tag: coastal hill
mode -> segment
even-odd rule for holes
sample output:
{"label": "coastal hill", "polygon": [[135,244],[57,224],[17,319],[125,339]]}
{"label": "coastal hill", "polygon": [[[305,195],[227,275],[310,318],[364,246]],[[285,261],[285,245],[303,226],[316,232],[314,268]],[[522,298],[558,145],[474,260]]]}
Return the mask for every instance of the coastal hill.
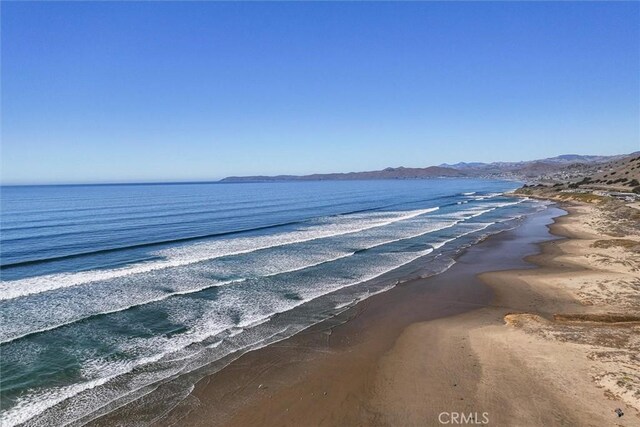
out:
{"label": "coastal hill", "polygon": [[538,187],[551,186],[559,191],[564,189],[573,190],[579,189],[585,191],[594,191],[601,190],[611,192],[631,192],[640,193],[640,152],[636,152],[621,158],[616,158],[607,162],[594,164],[589,168],[585,168],[582,174],[574,179],[539,179],[535,182]]}
{"label": "coastal hill", "polygon": [[221,182],[260,182],[293,181],[352,180],[401,179],[420,179],[446,177],[490,178],[503,179],[512,179],[530,181],[568,182],[597,174],[601,171],[609,169],[613,163],[622,161],[630,155],[602,156],[568,154],[555,157],[530,161],[482,163],[478,162],[468,163],[444,164],[422,168],[391,167],[377,171],[317,174],[297,176],[296,175],[228,177],[221,180]]}
{"label": "coastal hill", "polygon": [[634,215],[625,215],[625,219],[632,216],[634,221],[640,220],[640,202],[640,156],[640,152],[636,152],[622,158],[617,158],[604,163],[597,163],[591,173],[585,173],[580,179],[562,180],[551,180],[541,179],[529,184],[525,184],[523,188],[516,191],[520,194],[555,200],[563,200],[572,199],[582,201],[609,201],[613,198],[632,203],[628,205],[634,208]]}
{"label": "coastal hill", "polygon": [[440,166],[453,168],[464,171],[470,176],[476,177],[508,179],[514,179],[530,181],[568,182],[590,176],[604,169],[608,169],[610,164],[626,158],[630,155],[601,156],[568,154],[554,157],[530,161],[510,162],[478,163],[459,163],[451,165],[445,164]]}
{"label": "coastal hill", "polygon": [[283,181],[312,181],[335,180],[361,180],[384,179],[417,179],[441,177],[465,177],[470,175],[462,171],[450,168],[434,166],[423,168],[407,168],[403,167],[391,168],[391,167],[378,171],[374,171],[339,173],[317,174],[299,176],[291,175],[267,176],[227,177],[220,182],[260,182]]}
{"label": "coastal hill", "polygon": [[613,161],[607,164],[596,173],[583,179],[582,184],[585,188],[608,190],[623,191],[621,192],[640,189],[640,153],[637,152],[625,158]]}
{"label": "coastal hill", "polygon": [[511,169],[518,167],[525,166],[532,163],[539,163],[551,165],[589,164],[607,162],[622,156],[605,156],[589,155],[567,154],[554,157],[531,161],[509,162],[498,162],[488,163],[476,162],[468,163],[462,162],[454,164],[442,164],[439,166],[460,169],[467,169],[474,170],[486,168],[498,168]]}

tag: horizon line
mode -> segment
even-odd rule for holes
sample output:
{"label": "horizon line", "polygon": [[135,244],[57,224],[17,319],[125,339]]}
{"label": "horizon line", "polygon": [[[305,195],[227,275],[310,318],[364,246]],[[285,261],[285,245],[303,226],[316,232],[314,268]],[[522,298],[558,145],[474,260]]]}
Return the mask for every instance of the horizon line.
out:
{"label": "horizon line", "polygon": [[[26,187],[49,186],[114,186],[137,185],[185,185],[222,184],[256,183],[265,182],[260,180],[239,182],[237,181],[223,181],[228,178],[264,177],[268,178],[287,177],[300,177],[316,175],[344,174],[370,172],[376,172],[391,168],[424,169],[432,167],[436,167],[451,168],[451,165],[463,163],[469,164],[474,163],[484,164],[488,165],[502,163],[519,163],[540,161],[567,156],[614,157],[631,155],[640,152],[640,151],[633,151],[629,153],[607,155],[599,154],[581,154],[571,153],[536,159],[513,161],[495,161],[489,162],[461,161],[453,163],[441,163],[438,165],[432,165],[419,167],[389,166],[382,169],[362,171],[336,172],[315,172],[304,174],[292,174],[284,173],[269,175],[264,174],[250,175],[231,175],[216,179],[188,180],[183,181],[179,180],[138,181],[92,182],[52,182],[30,183],[3,183],[0,179],[0,188],[5,187]],[[419,179],[433,179],[439,177],[425,177]],[[282,181],[268,181],[271,182],[282,182],[287,181],[283,179]],[[365,180],[377,180],[375,179],[362,179]],[[457,178],[466,178],[464,177],[454,177]]]}

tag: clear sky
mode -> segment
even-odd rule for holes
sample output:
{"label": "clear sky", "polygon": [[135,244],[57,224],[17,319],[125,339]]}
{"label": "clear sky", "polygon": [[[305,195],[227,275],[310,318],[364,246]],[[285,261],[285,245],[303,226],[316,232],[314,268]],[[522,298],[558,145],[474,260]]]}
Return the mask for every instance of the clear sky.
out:
{"label": "clear sky", "polygon": [[41,183],[206,180],[232,175],[362,171],[400,165],[418,167],[457,161],[515,161],[565,154],[617,154],[640,150],[640,2],[629,2],[363,3],[91,2],[2,2],[2,179],[4,183]]}

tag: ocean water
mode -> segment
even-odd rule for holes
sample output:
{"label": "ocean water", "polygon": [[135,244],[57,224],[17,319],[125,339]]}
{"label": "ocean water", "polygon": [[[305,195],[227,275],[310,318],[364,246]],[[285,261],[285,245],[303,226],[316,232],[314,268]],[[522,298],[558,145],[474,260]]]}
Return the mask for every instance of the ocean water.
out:
{"label": "ocean water", "polygon": [[221,184],[184,184],[2,187],[0,255],[0,352],[2,425],[80,425],[138,398],[161,413],[185,397],[199,372],[209,371],[242,353],[285,338],[407,278],[437,274],[454,264],[456,253],[486,236],[512,226],[523,215],[544,208],[538,201],[501,195],[519,183],[484,180],[437,179],[397,181],[357,181]]}

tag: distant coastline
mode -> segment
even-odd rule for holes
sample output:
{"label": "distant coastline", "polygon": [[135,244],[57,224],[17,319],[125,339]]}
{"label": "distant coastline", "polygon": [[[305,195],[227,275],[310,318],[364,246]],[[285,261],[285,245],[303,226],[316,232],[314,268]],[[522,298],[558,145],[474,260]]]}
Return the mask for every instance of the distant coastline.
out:
{"label": "distant coastline", "polygon": [[516,180],[534,182],[540,181],[567,182],[595,174],[626,158],[638,156],[640,151],[628,154],[606,156],[567,154],[549,158],[525,161],[484,163],[480,162],[462,162],[451,164],[444,163],[439,165],[420,168],[399,166],[373,171],[327,173],[318,173],[303,175],[282,174],[278,175],[265,175],[231,176],[220,179],[209,179],[185,181],[174,181],[170,180],[154,181],[62,183],[0,183],[0,188],[19,187],[64,186],[102,186],[153,185],[186,185],[275,182],[316,181],[393,180],[429,179],[444,178],[462,178]]}
{"label": "distant coastline", "polygon": [[299,176],[293,175],[265,176],[245,176],[247,177],[234,176],[225,178],[220,181],[224,183],[243,182],[265,182],[288,181],[318,181],[341,180],[364,180],[387,179],[417,179],[451,177],[469,177],[467,173],[452,168],[435,166],[423,168],[407,168],[403,167],[391,168],[391,167],[378,171],[353,172],[303,175]]}
{"label": "distant coastline", "polygon": [[595,173],[609,164],[627,157],[639,154],[633,153],[628,155],[601,156],[569,154],[543,159],[517,162],[469,163],[444,164],[421,168],[389,167],[382,170],[358,172],[314,174],[307,175],[247,176],[235,176],[227,177],[219,181],[223,183],[302,181],[353,180],[414,179],[449,178],[478,178],[531,181],[544,180],[561,180],[574,179]]}

